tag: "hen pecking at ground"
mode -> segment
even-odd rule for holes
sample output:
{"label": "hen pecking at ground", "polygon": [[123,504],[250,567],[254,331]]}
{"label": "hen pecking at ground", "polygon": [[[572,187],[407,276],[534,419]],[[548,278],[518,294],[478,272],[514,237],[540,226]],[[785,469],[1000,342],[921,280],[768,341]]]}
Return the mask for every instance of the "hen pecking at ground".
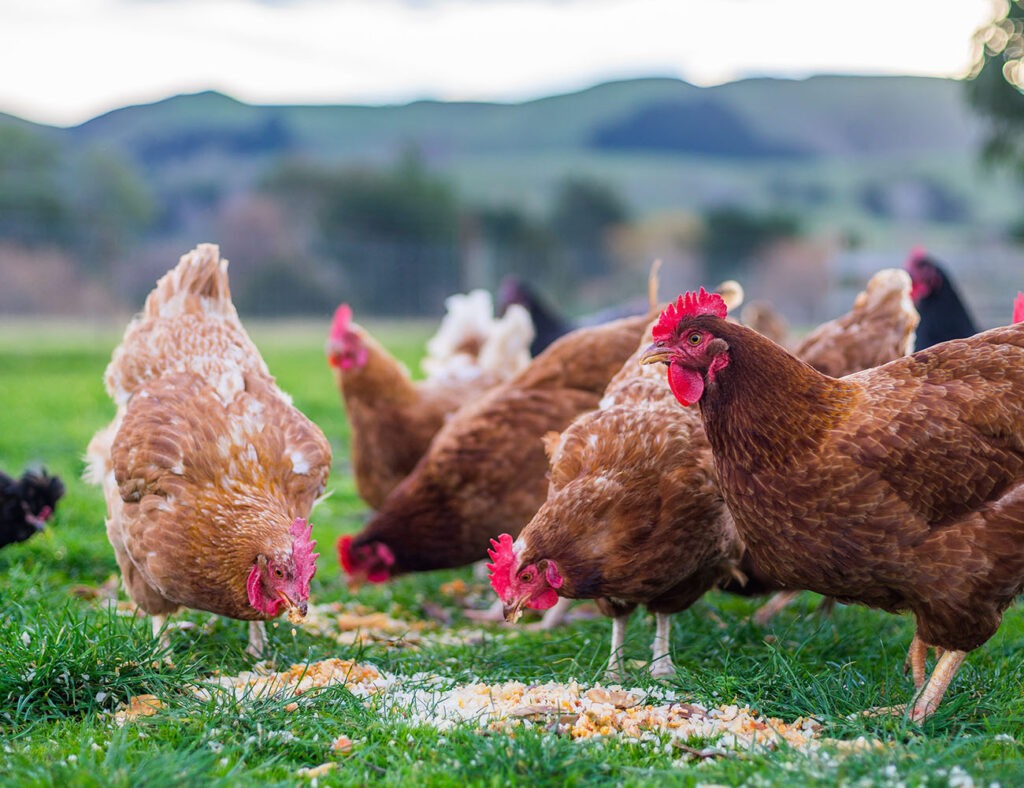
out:
{"label": "hen pecking at ground", "polygon": [[226,262],[215,245],[200,245],[159,281],[147,299],[142,313],[131,322],[105,373],[106,387],[118,410],[112,423],[97,433],[89,444],[87,479],[102,485],[107,505],[107,530],[127,591],[139,608],[153,616],[154,631],[159,630],[165,617],[183,606],[250,622],[249,651],[259,656],[265,645],[265,621],[288,609],[289,616],[305,614],[317,554],[307,519],[314,502],[323,491],[330,468],[330,448],[321,431],[292,405],[290,397],[280,390],[239,321],[230,298]]}

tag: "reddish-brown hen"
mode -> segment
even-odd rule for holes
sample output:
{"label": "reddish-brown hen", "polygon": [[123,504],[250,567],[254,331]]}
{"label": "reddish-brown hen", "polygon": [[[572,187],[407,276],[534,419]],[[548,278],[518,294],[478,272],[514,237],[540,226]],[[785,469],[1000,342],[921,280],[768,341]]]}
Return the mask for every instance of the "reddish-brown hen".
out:
{"label": "reddish-brown hen", "polygon": [[[918,625],[909,656],[917,686],[923,686],[909,712],[916,721],[932,714],[967,653],[983,644],[998,629],[1002,613],[1024,586],[1024,323],[944,343],[876,368],[837,379],[823,375],[749,329],[724,321],[719,298],[702,293],[684,297],[664,312],[643,362],[667,364],[669,383],[681,404],[698,403],[717,469],[720,487],[747,548],[770,575],[787,585],[894,612],[910,610]],[[925,684],[925,655],[928,645],[945,651]]]}
{"label": "reddish-brown hen", "polygon": [[[471,318],[481,310],[472,307],[470,316],[452,308],[453,298],[464,298],[468,306],[473,295],[449,298],[449,312],[441,331],[431,341],[433,352],[425,363],[430,374],[426,380],[413,381],[407,369],[359,325],[351,320],[351,309],[344,303],[336,311],[327,344],[327,355],[343,399],[350,428],[350,459],[358,493],[371,508],[380,508],[389,493],[411,472],[446,419],[458,408],[518,372],[530,362],[528,349],[533,333],[528,314],[520,307],[510,310],[503,319],[486,324],[486,319],[447,320],[461,315]],[[490,311],[489,294],[486,307]]]}
{"label": "reddish-brown hen", "polygon": [[181,605],[250,622],[250,651],[261,653],[265,634],[262,621],[283,611],[305,613],[316,556],[307,518],[317,496],[322,493],[330,468],[330,449],[320,430],[291,405],[291,399],[279,389],[240,323],[230,299],[226,269],[215,245],[200,245],[159,281],[140,315],[129,326],[106,371],[106,387],[118,408],[113,422],[94,436],[88,448],[89,480],[102,484],[108,508],[107,531],[129,594],[141,609],[154,616],[154,628]]}
{"label": "reddish-brown hen", "polygon": [[[637,363],[651,336],[648,329],[646,340],[610,383],[598,411],[581,416],[562,435],[553,452],[547,500],[516,541],[506,535],[492,545],[492,583],[513,618],[522,607],[545,608],[556,598],[597,598],[600,608],[613,619],[611,675],[617,674],[627,617],[639,603],[657,614],[651,671],[656,677],[675,673],[669,655],[670,614],[686,609],[715,584],[743,574],[755,577],[755,583],[729,582],[728,590],[762,593],[779,587],[745,556],[743,547],[717,485],[711,451],[697,412],[678,408],[661,370]],[[807,343],[808,361],[832,363],[848,348],[852,369],[866,357],[836,326],[863,335],[888,335],[902,339],[885,343],[891,358],[903,354],[918,318],[909,300],[910,279],[903,271],[889,270],[876,273],[849,313],[813,332],[829,341]]]}
{"label": "reddish-brown hen", "polygon": [[646,315],[577,330],[558,339],[517,376],[461,409],[444,425],[411,475],[399,484],[361,533],[338,540],[339,559],[352,581],[382,581],[401,573],[467,565],[480,559],[490,539],[505,531],[518,533],[543,503],[547,489],[547,459],[541,437],[550,431],[561,431],[579,414],[596,408],[607,383],[634,351],[651,316]]}

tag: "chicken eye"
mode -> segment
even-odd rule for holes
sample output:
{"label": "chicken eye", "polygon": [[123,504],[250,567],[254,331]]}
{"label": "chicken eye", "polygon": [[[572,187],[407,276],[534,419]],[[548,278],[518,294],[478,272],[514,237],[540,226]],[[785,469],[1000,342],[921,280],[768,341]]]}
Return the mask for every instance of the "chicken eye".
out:
{"label": "chicken eye", "polygon": [[533,578],[532,573],[526,571],[521,574],[519,579],[523,583],[530,583]]}
{"label": "chicken eye", "polygon": [[280,568],[275,568],[273,571],[275,577],[279,578],[279,579],[284,577],[284,573],[282,569]]}
{"label": "chicken eye", "polygon": [[687,338],[688,343],[691,345],[696,345],[700,344],[702,337],[699,332],[692,332]]}

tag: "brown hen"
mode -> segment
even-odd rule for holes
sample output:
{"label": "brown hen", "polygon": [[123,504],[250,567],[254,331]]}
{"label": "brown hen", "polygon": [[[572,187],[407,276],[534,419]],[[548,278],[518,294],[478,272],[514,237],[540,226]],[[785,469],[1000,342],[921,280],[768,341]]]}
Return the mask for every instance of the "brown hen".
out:
{"label": "brown hen", "polygon": [[[414,382],[406,368],[358,324],[352,321],[349,305],[341,304],[335,314],[327,345],[328,362],[333,371],[343,399],[350,430],[350,460],[358,494],[372,508],[379,509],[390,492],[411,472],[440,428],[455,410],[515,374],[529,363],[528,348],[534,333],[527,313],[520,306],[509,310],[500,321],[472,320],[448,320],[464,314],[455,298],[470,299],[474,294],[449,298],[449,312],[438,334],[427,344],[434,352],[424,361],[430,377]],[[487,294],[487,311],[490,312],[490,298]]]}
{"label": "brown hen", "polygon": [[[697,403],[713,453],[721,489],[748,550],[772,577],[787,585],[894,612],[911,610],[918,624],[909,657],[919,691],[908,714],[917,721],[933,713],[967,653],[985,643],[999,627],[1002,613],[1024,586],[1024,323],[943,343],[885,365],[838,379],[823,375],[749,329],[726,322],[720,299],[702,292],[684,297],[664,312],[642,361],[666,363],[670,385],[681,404]],[[926,684],[925,655],[928,645],[944,651]]]}
{"label": "brown hen", "polygon": [[113,422],[95,435],[88,447],[88,479],[102,485],[108,509],[107,530],[129,595],[142,610],[153,615],[155,632],[165,616],[183,606],[250,621],[250,652],[260,654],[266,636],[262,621],[283,612],[305,614],[316,555],[306,519],[318,495],[323,492],[330,465],[330,449],[320,430],[291,405],[291,399],[279,389],[240,323],[230,299],[226,268],[215,245],[200,245],[157,283],[141,314],[129,326],[106,371],[106,387],[118,408]]}
{"label": "brown hen", "polygon": [[547,488],[547,459],[541,437],[552,431],[561,431],[581,413],[596,408],[606,385],[636,348],[651,314],[576,330],[556,340],[521,373],[458,411],[443,427],[413,471],[390,495],[359,535],[342,537],[338,544],[340,561],[354,584],[366,580],[379,582],[401,573],[454,567],[480,560],[491,538],[505,531],[516,533],[527,523],[544,501]]}
{"label": "brown hen", "polygon": [[[728,581],[727,590],[748,594],[781,588],[744,553],[743,546],[718,488],[711,451],[697,411],[678,408],[661,370],[637,363],[651,336],[648,328],[645,340],[609,385],[598,411],[581,416],[564,432],[553,451],[547,500],[514,543],[507,534],[492,545],[492,583],[513,619],[523,606],[541,609],[554,603],[556,594],[564,598],[596,598],[602,611],[613,618],[610,676],[617,677],[627,618],[639,603],[657,615],[651,672],[657,677],[675,673],[669,654],[670,614],[686,609],[714,585]],[[841,327],[863,335],[875,333],[902,338],[883,344],[893,358],[905,351],[918,319],[909,300],[910,279],[903,271],[889,270],[876,273],[849,313],[813,332],[831,340],[808,344],[809,362],[820,363],[816,353],[824,349],[827,363],[851,348],[851,368],[866,358],[853,342],[846,342]]]}

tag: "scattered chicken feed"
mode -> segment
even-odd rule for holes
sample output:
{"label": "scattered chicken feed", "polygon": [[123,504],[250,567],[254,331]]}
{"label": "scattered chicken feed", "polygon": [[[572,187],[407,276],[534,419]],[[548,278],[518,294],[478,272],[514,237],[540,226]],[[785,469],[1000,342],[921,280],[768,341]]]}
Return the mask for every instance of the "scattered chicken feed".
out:
{"label": "scattered chicken feed", "polygon": [[[672,700],[668,689],[645,690],[582,685],[575,681],[529,685],[515,681],[491,685],[480,682],[458,685],[438,676],[421,674],[405,677],[388,675],[371,665],[333,658],[276,672],[249,671],[233,676],[215,676],[198,694],[206,700],[221,692],[240,700],[271,697],[292,698],[291,709],[324,688],[342,685],[384,716],[398,717],[408,724],[419,724],[445,730],[461,724],[472,724],[481,730],[514,732],[518,729],[538,727],[576,739],[615,737],[630,741],[649,742],[683,751],[693,757],[705,757],[784,746],[807,750],[817,750],[823,743],[840,744],[820,737],[821,724],[807,717],[785,722],[733,704],[709,707],[699,703]],[[149,700],[144,711],[134,698],[129,708],[118,713],[119,724],[159,710]],[[353,743],[347,739],[334,749],[348,752]],[[697,741],[703,750],[689,746]],[[864,746],[875,746],[877,742],[864,742]]]}
{"label": "scattered chicken feed", "polygon": [[350,646],[372,643],[404,648],[417,648],[426,644],[447,646],[480,643],[489,635],[484,629],[461,629],[439,628],[434,621],[397,619],[387,614],[357,603],[340,603],[336,602],[310,606],[306,616],[297,625],[308,633],[333,640],[341,645]]}

